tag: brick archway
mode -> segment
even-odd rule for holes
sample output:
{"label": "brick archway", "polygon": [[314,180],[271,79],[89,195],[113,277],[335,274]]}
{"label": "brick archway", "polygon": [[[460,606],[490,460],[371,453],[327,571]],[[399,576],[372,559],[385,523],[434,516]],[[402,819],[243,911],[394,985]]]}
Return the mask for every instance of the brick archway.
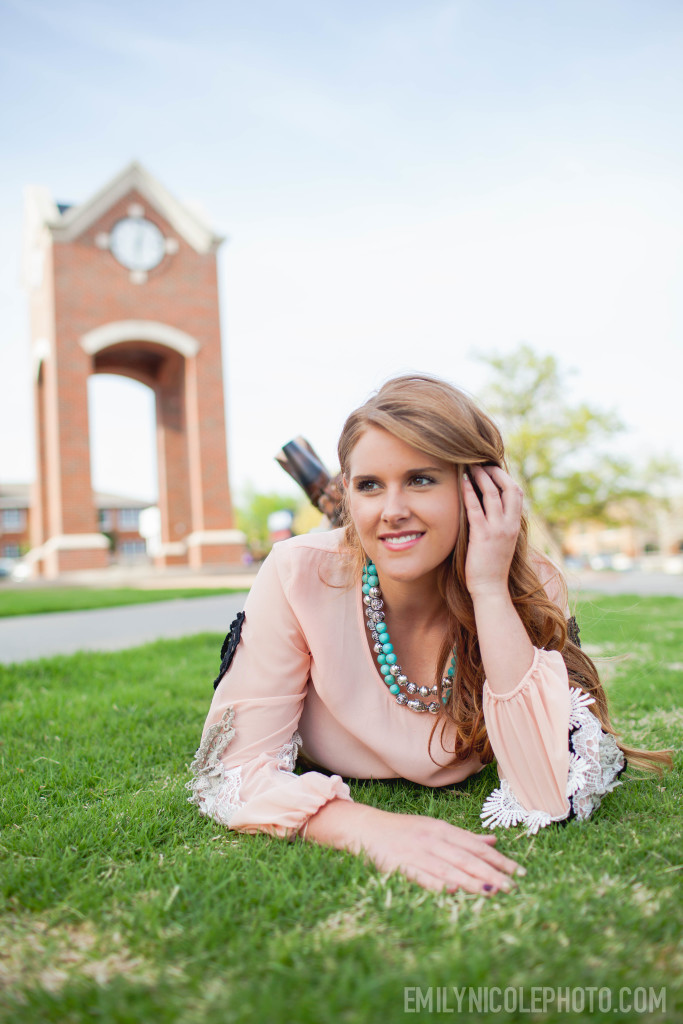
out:
{"label": "brick archway", "polygon": [[[244,537],[234,529],[228,479],[216,264],[216,250],[222,240],[197,221],[137,164],[133,164],[91,200],[79,207],[59,208],[41,192],[29,206],[27,246],[39,271],[30,282],[35,381],[37,472],[32,520],[32,557],[40,573],[51,577],[72,570],[105,566],[108,557],[106,537],[99,533],[91,486],[87,382],[93,372],[125,375],[152,387],[156,396],[159,493],[162,527],[161,565],[188,564],[196,567],[236,563],[244,552]],[[164,244],[163,254],[144,272],[121,263],[110,240],[120,221],[144,221]]]}
{"label": "brick archway", "polygon": [[[92,357],[91,373],[120,375],[133,379],[151,388],[155,396],[158,481],[158,501],[161,517],[161,551],[155,562],[162,566],[187,563],[199,566],[208,562],[224,561],[231,551],[220,551],[223,547],[242,543],[242,535],[233,529],[214,529],[210,534],[206,529],[205,488],[207,473],[211,473],[212,452],[221,447],[221,438],[209,436],[201,424],[203,402],[196,390],[197,377],[195,360],[200,347],[196,339],[167,325],[137,321],[103,325],[90,332],[80,340],[81,348]],[[217,510],[219,518],[226,514],[224,510]]]}

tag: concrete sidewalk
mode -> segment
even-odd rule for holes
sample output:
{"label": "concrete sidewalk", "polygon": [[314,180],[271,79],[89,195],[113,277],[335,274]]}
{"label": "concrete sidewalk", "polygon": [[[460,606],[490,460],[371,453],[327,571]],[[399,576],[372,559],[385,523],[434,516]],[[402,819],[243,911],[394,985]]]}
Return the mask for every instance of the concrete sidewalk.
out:
{"label": "concrete sidewalk", "polygon": [[9,617],[0,619],[0,663],[6,664],[83,651],[114,651],[136,646],[164,638],[174,638],[209,632],[225,635],[231,622],[244,603],[246,592],[221,595],[164,601],[154,603],[79,611]]}
{"label": "concrete sidewalk", "polygon": [[683,574],[667,574],[663,572],[645,572],[636,570],[620,572],[614,571],[594,571],[585,570],[578,572],[567,571],[566,576],[570,591],[597,592],[609,595],[632,594],[643,596],[670,596],[683,598]]}

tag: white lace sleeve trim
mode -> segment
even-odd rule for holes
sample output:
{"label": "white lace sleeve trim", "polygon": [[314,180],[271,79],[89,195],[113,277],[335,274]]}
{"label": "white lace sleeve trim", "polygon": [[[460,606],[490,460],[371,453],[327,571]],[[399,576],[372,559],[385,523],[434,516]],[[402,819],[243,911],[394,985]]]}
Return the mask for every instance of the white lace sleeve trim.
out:
{"label": "white lace sleeve trim", "polygon": [[588,708],[595,700],[578,688],[570,688],[569,741],[570,745],[569,766],[566,790],[569,806],[568,812],[554,817],[544,811],[526,809],[517,798],[507,780],[503,779],[499,788],[490,794],[483,805],[481,816],[484,825],[490,828],[503,827],[507,828],[524,823],[528,834],[535,834],[553,821],[564,820],[573,815],[579,820],[585,820],[601,802],[602,797],[620,784],[618,777],[625,765],[624,756],[613,735],[603,732],[597,719]]}
{"label": "white lace sleeve trim", "polygon": [[[192,792],[187,802],[196,804],[202,814],[211,818],[228,827],[234,813],[245,805],[240,795],[242,776],[240,766],[227,770],[221,762],[221,758],[234,736],[234,707],[228,707],[220,720],[208,729],[189,768],[195,773],[185,788]],[[282,746],[277,755],[277,769],[283,771],[293,772],[301,742],[299,734],[295,732],[290,742]]]}
{"label": "white lace sleeve trim", "polygon": [[291,741],[281,747],[277,755],[278,763],[278,769],[282,771],[292,772],[296,764],[299,749],[302,744],[301,738],[298,732],[294,732]]}

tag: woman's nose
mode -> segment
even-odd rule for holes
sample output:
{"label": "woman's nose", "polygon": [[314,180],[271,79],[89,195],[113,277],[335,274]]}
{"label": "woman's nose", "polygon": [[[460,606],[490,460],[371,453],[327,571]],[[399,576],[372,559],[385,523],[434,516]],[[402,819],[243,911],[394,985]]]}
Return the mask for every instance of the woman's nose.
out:
{"label": "woman's nose", "polygon": [[396,488],[388,487],[385,492],[382,513],[382,519],[386,521],[395,521],[404,519],[410,514],[405,494],[402,488]]}

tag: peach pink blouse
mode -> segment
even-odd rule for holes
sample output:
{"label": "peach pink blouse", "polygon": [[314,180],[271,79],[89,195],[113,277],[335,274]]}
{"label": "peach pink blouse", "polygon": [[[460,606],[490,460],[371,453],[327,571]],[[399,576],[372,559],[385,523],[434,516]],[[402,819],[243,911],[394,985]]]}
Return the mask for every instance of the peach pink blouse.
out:
{"label": "peach pink blouse", "polygon": [[[232,663],[216,689],[192,769],[189,799],[206,815],[235,830],[293,837],[316,811],[333,798],[352,799],[344,778],[404,778],[429,787],[457,783],[483,768],[477,757],[450,765],[436,734],[429,753],[429,738],[435,717],[396,705],[376,667],[368,644],[360,581],[350,588],[341,553],[342,530],[296,537],[276,544],[258,573],[245,605],[245,620]],[[501,784],[486,800],[481,817],[490,828],[524,822],[530,832],[572,814],[586,818],[605,792],[617,785],[624,760],[612,737],[605,735],[587,706],[592,700],[570,687],[563,659],[557,651],[536,650],[531,668],[511,691],[501,696],[484,687],[484,719],[498,765]],[[312,763],[330,771],[293,774],[298,750]],[[452,750],[453,740],[447,729],[443,740]]]}

